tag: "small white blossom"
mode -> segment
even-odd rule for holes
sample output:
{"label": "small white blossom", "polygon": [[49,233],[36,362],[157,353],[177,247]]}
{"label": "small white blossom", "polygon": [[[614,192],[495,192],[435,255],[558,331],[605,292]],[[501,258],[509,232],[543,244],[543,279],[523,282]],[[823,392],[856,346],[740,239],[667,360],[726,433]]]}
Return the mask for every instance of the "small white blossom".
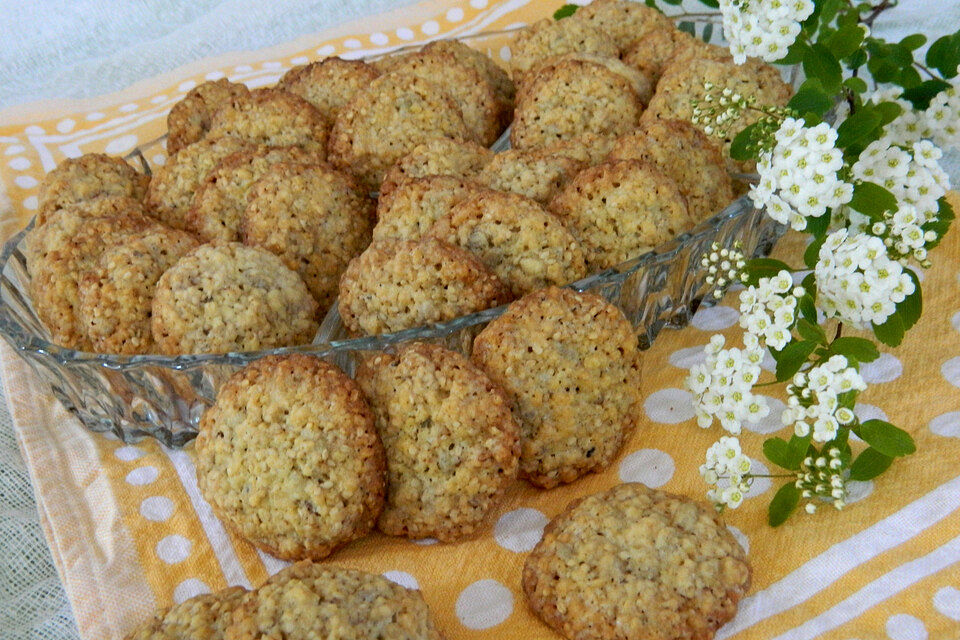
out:
{"label": "small white blossom", "polygon": [[742,350],[737,348],[723,349],[724,337],[715,334],[704,350],[707,357],[705,363],[692,366],[686,381],[687,388],[695,395],[694,404],[698,425],[703,428],[709,428],[717,418],[723,428],[732,433],[739,433],[744,423],[756,424],[769,413],[769,407],[764,397],[752,393],[751,389],[760,377],[762,355],[758,343]]}
{"label": "small white blossom", "polygon": [[922,119],[934,143],[944,148],[960,146],[960,92],[953,86],[936,95],[931,101],[928,109],[923,112]]}
{"label": "small white blossom", "polygon": [[758,57],[768,61],[777,61],[785,55],[801,30],[801,22],[811,15],[814,9],[813,0],[720,0],[719,7],[723,21],[724,35],[730,43],[730,49],[736,63],[741,64],[746,61],[747,56]]}
{"label": "small white blossom", "polygon": [[[850,366],[845,356],[835,355],[827,361],[804,372],[797,373],[788,387],[789,400],[781,415],[781,422],[786,426],[793,425],[795,434],[799,437],[805,437],[812,432],[812,439],[819,442],[827,442],[835,437],[840,425],[850,424],[855,417],[849,408],[839,406],[838,395],[850,391],[861,391],[867,387],[858,371]],[[824,458],[822,466],[828,464]]]}
{"label": "small white blossom", "polygon": [[[706,451],[705,464],[700,466],[699,471],[705,482],[712,487],[707,492],[708,498],[721,510],[726,507],[735,508],[741,504],[752,482],[750,474],[752,464],[750,458],[743,454],[737,437],[723,436]],[[720,488],[721,481],[727,483],[726,487]]]}
{"label": "small white blossom", "polygon": [[790,331],[796,319],[797,294],[804,295],[802,287],[794,288],[790,273],[784,270],[772,278],[761,278],[756,286],[750,286],[740,293],[740,326],[758,341],[775,350],[781,350],[791,339]]}

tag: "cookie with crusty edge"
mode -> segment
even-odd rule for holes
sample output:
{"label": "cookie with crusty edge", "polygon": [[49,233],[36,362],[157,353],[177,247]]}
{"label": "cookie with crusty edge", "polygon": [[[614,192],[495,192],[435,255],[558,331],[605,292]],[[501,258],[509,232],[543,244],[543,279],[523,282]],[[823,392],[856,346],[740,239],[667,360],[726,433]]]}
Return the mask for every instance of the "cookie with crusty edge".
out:
{"label": "cookie with crusty edge", "polygon": [[683,31],[674,29],[654,29],[633,43],[623,54],[622,61],[638,70],[646,76],[654,86],[658,83],[664,69],[678,51],[686,47],[707,47],[706,43]]}
{"label": "cookie with crusty edge", "polygon": [[453,541],[473,534],[516,476],[519,452],[518,431],[505,396],[477,366],[458,353],[436,345],[413,343],[403,347],[395,354],[380,353],[364,361],[358,369],[356,379],[372,407],[386,456],[388,490],[385,505],[378,522],[379,529],[388,534],[420,539],[430,537],[445,541]]}
{"label": "cookie with crusty edge", "polygon": [[734,616],[751,583],[751,570],[745,553],[713,508],[682,496],[647,488],[641,483],[626,483],[573,502],[545,528],[542,539],[527,558],[523,572],[523,591],[532,610],[549,626],[567,638],[582,640],[606,640],[636,638],[656,640],[708,640]]}
{"label": "cookie with crusty edge", "polygon": [[647,6],[643,3],[631,0],[594,0],[589,4],[579,8],[571,17],[572,21],[588,25],[609,35],[619,51],[624,52],[636,41],[653,30],[668,30],[676,28],[672,20],[655,8]]}
{"label": "cookie with crusty edge", "polygon": [[226,628],[231,624],[235,610],[249,592],[244,587],[230,587],[215,593],[198,595],[178,604],[159,611],[148,621],[126,636],[126,640],[223,640]]}
{"label": "cookie with crusty edge", "polygon": [[518,149],[511,149],[497,154],[474,178],[477,182],[494,190],[517,193],[532,199],[544,205],[584,167],[584,163],[562,152],[557,154],[541,149],[522,150]]}
{"label": "cookie with crusty edge", "polygon": [[278,83],[278,87],[300,96],[308,101],[330,122],[334,120],[338,111],[352,98],[355,93],[367,85],[380,75],[376,68],[360,60],[347,60],[337,57],[330,57],[307,64],[294,67],[285,73]]}
{"label": "cookie with crusty edge", "polygon": [[637,423],[640,409],[640,367],[637,340],[631,325],[620,310],[595,294],[577,292],[570,289],[550,287],[532,293],[511,304],[504,314],[492,321],[475,339],[472,359],[511,396],[513,413],[521,432],[520,474],[538,487],[551,488],[608,467]]}
{"label": "cookie with crusty edge", "polygon": [[344,323],[351,332],[362,335],[378,335],[449,320],[474,312],[497,306],[509,300],[509,293],[504,284],[475,257],[463,249],[432,238],[416,240],[377,239],[359,256],[351,261],[340,282],[339,311]]}
{"label": "cookie with crusty edge", "polygon": [[280,162],[272,166],[252,188],[248,197],[249,203],[242,216],[241,226],[243,242],[248,245],[261,247],[279,256],[286,266],[300,275],[321,309],[326,310],[336,296],[340,277],[351,259],[363,251],[370,242],[373,214],[373,202],[368,196],[360,194],[357,182],[352,176],[334,169],[328,165],[322,166]]}
{"label": "cookie with crusty edge", "polygon": [[379,198],[377,208],[377,223],[373,231],[373,239],[392,238],[410,240],[419,239],[428,231],[434,222],[448,213],[456,205],[484,188],[479,184],[451,176],[437,175],[407,180],[395,189]]}
{"label": "cookie with crusty edge", "polygon": [[319,327],[316,321],[317,304],[299,275],[284,265],[280,258],[265,250],[236,243],[205,244],[185,256],[163,274],[158,282],[152,306],[151,329],[159,352],[169,355],[258,350],[309,343]]}
{"label": "cookie with crusty edge", "polygon": [[321,155],[326,148],[331,123],[310,102],[291,92],[278,88],[257,89],[225,106],[214,115],[208,137],[232,136],[245,140],[249,144],[262,144],[272,146],[298,146]]}
{"label": "cookie with crusty edge", "polygon": [[652,95],[655,86],[647,77],[637,69],[626,64],[617,58],[584,53],[569,53],[558,56],[551,56],[540,60],[528,70],[521,80],[522,89],[518,96],[518,100],[523,97],[541,70],[546,70],[564,61],[580,61],[601,66],[625,79],[634,90],[642,105],[647,105]]}
{"label": "cookie with crusty edge", "polygon": [[376,638],[395,640],[443,640],[419,591],[407,589],[382,576],[326,564],[316,564],[304,561],[283,569],[245,599],[234,615],[233,624],[227,629],[226,640],[326,639],[361,640]]}
{"label": "cookie with crusty edge", "polygon": [[39,191],[38,221],[42,221],[54,211],[67,205],[95,199],[104,196],[120,196],[140,201],[144,199],[151,177],[140,173],[121,158],[97,153],[92,153],[65,160],[47,174],[41,183]]}
{"label": "cookie with crusty edge", "polygon": [[518,33],[511,46],[511,54],[510,67],[513,80],[519,84],[527,71],[539,61],[547,57],[573,53],[584,53],[616,58],[620,54],[617,46],[607,33],[581,21],[555,20],[545,18],[530,25]]}
{"label": "cookie with crusty edge", "polygon": [[508,73],[488,55],[455,39],[442,39],[431,42],[425,46],[423,50],[430,53],[439,52],[448,53],[454,56],[458,63],[472,67],[484,77],[494,88],[497,98],[508,114],[512,110],[512,106],[515,95],[515,86]]}
{"label": "cookie with crusty edge", "polygon": [[577,241],[555,216],[548,213],[536,202],[518,194],[494,191],[483,191],[468,198],[454,207],[447,215],[439,219],[429,230],[429,235],[466,249],[478,258],[510,288],[516,298],[549,285],[566,285],[587,275],[582,249]]}
{"label": "cookie with crusty edge", "polygon": [[537,151],[544,155],[558,155],[568,157],[582,163],[583,167],[594,166],[605,160],[616,142],[617,137],[605,135],[586,133],[541,148]]}
{"label": "cookie with crusty edge", "polygon": [[195,444],[198,487],[218,517],[253,544],[281,559],[323,559],[335,549],[370,532],[382,507],[384,492],[384,456],[370,409],[358,386],[338,368],[313,356],[296,354],[261,358],[236,373],[219,390],[214,404],[202,415]]}
{"label": "cookie with crusty edge", "polygon": [[166,142],[167,155],[172,155],[181,149],[203,138],[210,129],[214,114],[221,108],[249,95],[249,91],[244,84],[230,82],[226,77],[218,80],[203,82],[189,91],[184,98],[172,107],[167,119],[168,135]]}
{"label": "cookie with crusty edge", "polygon": [[379,190],[379,196],[382,200],[406,180],[436,175],[451,176],[458,178],[472,178],[495,156],[492,151],[474,142],[466,141],[458,141],[448,138],[433,138],[419,145],[398,161],[387,171]]}
{"label": "cookie with crusty edge", "polygon": [[68,203],[53,209],[39,210],[35,219],[35,226],[42,226],[55,213],[62,210],[69,210],[82,217],[120,217],[128,215],[146,215],[142,200],[132,198],[128,196],[112,195],[101,195],[91,199]]}

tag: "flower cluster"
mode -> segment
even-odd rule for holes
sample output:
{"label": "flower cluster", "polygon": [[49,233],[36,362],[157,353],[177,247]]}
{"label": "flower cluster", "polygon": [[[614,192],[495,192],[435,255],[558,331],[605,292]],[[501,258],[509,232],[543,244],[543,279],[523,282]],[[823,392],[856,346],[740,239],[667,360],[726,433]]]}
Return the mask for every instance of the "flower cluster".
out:
{"label": "flower cluster", "polygon": [[705,254],[701,259],[701,266],[708,270],[704,281],[709,285],[715,287],[713,294],[716,299],[721,298],[727,286],[735,282],[743,281],[747,276],[742,272],[746,264],[745,257],[741,249],[741,244],[738,240],[732,249],[721,248],[718,242],[712,243],[710,254]]}
{"label": "flower cluster", "polygon": [[843,470],[843,463],[839,449],[831,446],[827,456],[808,457],[803,460],[794,485],[801,491],[801,497],[810,501],[805,507],[806,512],[811,514],[816,512],[817,506],[813,499],[826,499],[832,501],[833,506],[839,510],[844,507],[847,494],[845,482],[842,474]]}
{"label": "flower cluster", "polygon": [[841,406],[841,394],[853,391],[861,391],[866,388],[866,384],[856,369],[850,366],[846,356],[834,355],[825,362],[806,371],[797,373],[788,387],[788,403],[781,416],[784,426],[793,426],[794,432],[798,437],[805,437],[812,432],[812,439],[819,442],[826,442],[835,438],[839,427],[851,424],[856,417],[849,407]]}
{"label": "flower cluster", "polygon": [[736,348],[724,349],[725,339],[720,335],[714,335],[704,350],[707,356],[704,364],[697,364],[692,367],[686,382],[689,390],[696,396],[695,405],[698,424],[703,428],[711,426],[715,417],[719,419],[721,426],[732,433],[739,433],[744,422],[756,423],[769,414],[769,407],[764,397],[753,394],[750,390],[760,377],[762,352],[755,338],[743,350]]}
{"label": "flower cluster", "polygon": [[751,286],[740,293],[740,326],[771,349],[780,350],[791,340],[791,329],[796,320],[797,299],[805,293],[802,287],[794,287],[790,273],[784,270],[772,278],[761,278],[756,286]]}
{"label": "flower cluster", "polygon": [[889,257],[883,240],[875,236],[862,234],[851,235],[847,229],[841,229],[829,234],[820,250],[814,271],[818,295],[818,305],[828,317],[836,317],[861,329],[872,323],[881,325],[896,310],[896,306],[915,290],[915,285],[900,263]]}
{"label": "flower cluster", "polygon": [[[916,110],[911,103],[902,98],[903,88],[895,86],[888,86],[875,91],[868,99],[871,103],[890,102],[898,104],[902,110],[899,116],[884,127],[884,136],[896,144],[909,147],[916,142],[926,139],[943,148],[960,146],[960,93],[956,87],[951,87],[937,94],[931,101],[927,109],[923,111]],[[846,117],[848,110],[847,103],[841,103],[841,117]]]}
{"label": "flower cluster", "polygon": [[703,86],[705,94],[702,100],[692,99],[692,109],[691,122],[702,127],[705,134],[722,139],[728,137],[730,125],[740,120],[744,111],[749,110],[760,116],[755,125],[762,131],[756,138],[762,140],[772,136],[783,119],[795,113],[788,108],[771,105],[757,104],[756,96],[745,96],[727,87],[717,91],[718,87],[710,82],[705,82]]}
{"label": "flower cluster", "polygon": [[[752,464],[750,458],[743,454],[738,439],[734,437],[723,436],[706,451],[706,463],[700,466],[699,471],[706,484],[713,486],[707,491],[707,496],[721,511],[724,507],[735,508],[741,504],[752,482],[750,474]],[[722,480],[728,480],[728,485],[722,489],[719,485]]]}
{"label": "flower cluster", "polygon": [[928,108],[924,113],[924,117],[929,128],[931,139],[938,145],[945,148],[960,146],[960,92],[953,86],[936,95],[932,100]]}
{"label": "flower cluster", "polygon": [[814,10],[814,2],[810,0],[720,0],[719,5],[723,23],[724,35],[730,43],[730,49],[737,64],[743,64],[748,56],[758,57],[768,61],[776,61],[783,57],[801,30],[801,22],[810,16]]}
{"label": "flower cluster", "polygon": [[756,207],[765,209],[772,218],[797,230],[805,230],[808,218],[821,216],[829,210],[850,202],[854,187],[840,178],[838,173],[844,165],[842,153],[835,146],[838,132],[825,123],[812,127],[806,127],[803,119],[785,118],[774,135],[775,145],[772,150],[762,154],[757,166],[760,177],[758,185],[752,187],[749,194]]}

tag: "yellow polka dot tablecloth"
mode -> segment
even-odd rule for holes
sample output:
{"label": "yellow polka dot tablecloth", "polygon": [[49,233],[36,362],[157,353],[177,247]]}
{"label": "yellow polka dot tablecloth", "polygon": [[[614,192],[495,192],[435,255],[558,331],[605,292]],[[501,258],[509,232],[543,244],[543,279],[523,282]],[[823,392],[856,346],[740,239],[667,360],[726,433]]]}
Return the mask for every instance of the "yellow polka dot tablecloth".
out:
{"label": "yellow polka dot tablecloth", "polygon": [[[766,525],[766,506],[774,490],[768,480],[758,480],[741,508],[728,514],[725,521],[750,555],[754,583],[736,618],[719,631],[718,638],[796,640],[813,639],[960,639],[960,230],[947,235],[924,279],[925,313],[901,346],[862,368],[869,387],[856,411],[863,417],[887,417],[913,434],[919,449],[874,482],[855,483],[846,510],[796,516],[776,531]],[[158,607],[230,585],[255,587],[286,564],[258,551],[222,526],[198,492],[191,449],[170,450],[149,439],[132,446],[87,432],[46,390],[6,343],[0,344],[0,362],[18,440],[34,481],[42,522],[82,636],[89,640],[121,639]],[[444,635],[451,640],[556,638],[526,607],[520,586],[522,564],[548,521],[572,500],[628,480],[699,498],[706,491],[697,473],[704,451],[720,433],[698,429],[683,378],[714,331],[734,338],[739,332],[734,299],[697,313],[688,329],[664,331],[644,357],[642,424],[609,470],[548,492],[517,481],[475,539],[454,544],[370,536],[335,553],[328,562],[380,573],[405,586],[421,589]],[[559,2],[432,0],[393,14],[372,18],[265,51],[240,53],[204,61],[100,99],[15,108],[0,115],[1,234],[6,238],[26,224],[36,207],[39,180],[62,159],[88,152],[124,153],[163,134],[168,109],[199,82],[226,76],[254,87],[272,84],[289,67],[332,54],[363,56],[440,36],[457,36],[520,25],[550,14]],[[771,397],[771,416],[742,435],[744,449],[759,457],[763,439],[783,430],[778,417],[782,401]],[[479,39],[476,44],[500,60],[510,58],[507,36]],[[796,239],[786,238],[776,251],[798,256]],[[162,145],[148,152],[150,162],[163,164]]]}

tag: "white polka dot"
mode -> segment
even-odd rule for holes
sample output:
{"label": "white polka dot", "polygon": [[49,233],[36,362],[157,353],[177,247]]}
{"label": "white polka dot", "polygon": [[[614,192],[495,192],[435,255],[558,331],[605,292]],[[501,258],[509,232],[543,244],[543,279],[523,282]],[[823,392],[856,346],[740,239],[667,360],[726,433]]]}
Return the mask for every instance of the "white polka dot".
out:
{"label": "white polka dot", "polygon": [[150,102],[153,104],[159,104],[167,100],[167,96],[163,95],[158,95],[151,98]]}
{"label": "white polka dot", "polygon": [[861,375],[866,383],[882,383],[889,382],[898,378],[903,373],[903,368],[901,363],[898,358],[888,353],[882,353],[877,359],[872,362],[861,364]]}
{"label": "white polka dot", "polygon": [[728,525],[727,528],[731,533],[743,549],[745,553],[749,554],[750,545],[748,537],[738,528],[732,525]]}
{"label": "white polka dot", "polygon": [[118,111],[125,112],[131,112],[137,110],[139,107],[139,105],[135,103],[128,103],[119,107]]}
{"label": "white polka dot", "polygon": [[945,379],[951,384],[956,387],[960,387],[960,357],[955,357],[943,363],[941,367],[941,372]]}
{"label": "white polka dot", "polygon": [[687,391],[675,388],[666,388],[653,393],[645,400],[644,409],[648,417],[656,423],[676,424],[691,419],[695,416],[691,394]]}
{"label": "white polka dot", "polygon": [[155,165],[159,166],[163,166],[165,164],[167,159],[165,155],[161,154],[156,154],[151,158],[151,162]]}
{"label": "white polka dot", "polygon": [[424,23],[421,27],[421,31],[425,34],[430,36],[438,34],[440,28],[438,22],[431,20]]}
{"label": "white polka dot", "polygon": [[544,528],[548,523],[548,518],[539,510],[528,508],[518,508],[502,515],[494,526],[494,539],[502,548],[515,552],[527,552],[533,549],[542,537]]}
{"label": "white polka dot", "polygon": [[126,134],[110,141],[105,148],[105,152],[109,154],[120,154],[130,150],[137,144],[138,138],[136,134]]}
{"label": "white polka dot", "polygon": [[274,70],[280,69],[284,66],[280,62],[276,61],[268,61],[261,64],[264,69]]}
{"label": "white polka dot", "polygon": [[464,14],[463,9],[458,7],[459,8],[453,8],[447,11],[446,15],[446,19],[450,22],[458,22],[464,18]]}
{"label": "white polka dot", "polygon": [[371,41],[374,45],[381,46],[386,45],[389,41],[389,37],[385,33],[381,32],[375,32],[369,36]]}
{"label": "white polka dot", "polygon": [[866,481],[859,481],[851,480],[846,482],[847,493],[846,502],[849,504],[862,500],[870,495],[873,491],[874,487],[874,483],[870,480]]}
{"label": "white polka dot", "polygon": [[224,78],[225,74],[221,71],[213,71],[205,74],[205,79],[209,81],[215,81]]}
{"label": "white polka dot", "polygon": [[36,210],[38,207],[38,197],[35,195],[28,197],[24,199],[22,204],[25,209],[30,210]]}
{"label": "white polka dot", "polygon": [[473,583],[462,591],[455,604],[456,615],[465,627],[476,630],[491,628],[505,621],[513,611],[513,595],[511,591],[498,581],[491,579],[485,579]]}
{"label": "white polka dot", "polygon": [[422,539],[414,540],[413,542],[418,545],[423,546],[427,546],[435,544],[439,541],[434,538],[424,538]]}
{"label": "white polka dot", "polygon": [[31,161],[28,159],[23,157],[19,157],[13,159],[8,162],[8,166],[15,170],[22,171],[28,169],[31,165]]}
{"label": "white polka dot", "polygon": [[917,277],[918,281],[922,283],[925,278],[925,272],[921,269],[917,269],[912,266],[908,266],[907,269],[913,272]]}
{"label": "white polka dot", "polygon": [[176,564],[185,560],[189,557],[192,545],[191,541],[180,535],[173,534],[165,537],[158,542],[155,549],[157,556],[162,560],[168,564]]}
{"label": "white polka dot", "polygon": [[934,418],[929,422],[929,429],[936,435],[947,437],[960,438],[960,412],[948,412]]}
{"label": "white polka dot", "polygon": [[401,39],[406,40],[411,40],[414,36],[413,30],[408,28],[404,27],[402,28],[398,28],[396,31],[397,36]]}
{"label": "white polka dot", "polygon": [[914,616],[907,614],[896,614],[889,617],[886,624],[886,630],[887,634],[891,640],[926,640],[929,635],[922,621]]}
{"label": "white polka dot", "polygon": [[105,116],[105,114],[98,112],[92,112],[86,115],[86,119],[89,121],[97,121],[103,119]]}
{"label": "white polka dot", "polygon": [[951,619],[956,621],[960,621],[960,589],[950,586],[939,589],[933,597],[933,603],[934,607],[938,612]]}
{"label": "white polka dot", "polygon": [[381,574],[387,579],[407,589],[414,590],[419,590],[419,584],[415,577],[407,572],[399,571],[388,571]]}
{"label": "white polka dot", "polygon": [[766,371],[771,372],[776,372],[776,361],[773,357],[769,349],[764,349],[763,353],[763,357],[760,363],[761,368]]}
{"label": "white polka dot", "polygon": [[674,352],[669,356],[668,360],[671,365],[683,369],[689,369],[698,364],[703,364],[706,360],[706,355],[703,345],[680,349]]}
{"label": "white polka dot", "polygon": [[775,398],[764,396],[771,411],[756,424],[745,422],[743,424],[743,428],[754,433],[765,434],[772,434],[784,428],[781,418],[782,413],[786,406],[783,402]]}
{"label": "white polka dot", "polygon": [[156,522],[162,522],[168,519],[172,514],[174,510],[174,502],[165,496],[151,496],[143,500],[140,505],[139,511],[142,516],[147,519]]}
{"label": "white polka dot", "polygon": [[[5,155],[16,155],[21,153],[25,151],[25,147],[21,145],[13,145],[8,147],[5,151]],[[957,315],[960,316],[960,313]]]}
{"label": "white polka dot", "polygon": [[191,598],[202,594],[211,593],[210,588],[201,580],[194,578],[190,578],[183,581],[175,587],[173,594],[174,602],[179,604]]}
{"label": "white polka dot", "polygon": [[197,83],[193,80],[188,80],[178,85],[177,90],[181,92],[187,92],[191,90],[195,87]]}
{"label": "white polka dot", "polygon": [[125,479],[128,484],[135,485],[144,485],[152,483],[157,479],[159,472],[157,468],[153,466],[146,466],[135,469],[128,473]]}
{"label": "white polka dot", "polygon": [[470,0],[470,7],[477,9],[482,9],[486,7],[488,3],[487,0]]}
{"label": "white polka dot", "polygon": [[254,69],[249,65],[240,65],[234,68],[234,73],[249,73]]}
{"label": "white polka dot", "polygon": [[661,487],[671,479],[675,470],[675,464],[673,458],[665,452],[657,449],[641,449],[624,457],[619,466],[619,476],[622,482],[637,482],[642,483],[651,488]]}
{"label": "white polka dot", "polygon": [[512,52],[509,46],[504,46],[500,47],[499,54],[501,60],[505,61],[509,61],[512,56]]}
{"label": "white polka dot", "polygon": [[864,422],[868,420],[876,419],[884,421],[888,421],[888,416],[881,408],[874,405],[863,403],[857,403],[854,407],[854,412],[859,421]]}
{"label": "white polka dot", "polygon": [[75,120],[67,118],[57,123],[56,128],[58,132],[63,133],[67,133],[73,130],[76,124]]}
{"label": "white polka dot", "polygon": [[145,455],[145,452],[137,447],[133,446],[125,446],[117,449],[114,454],[119,460],[129,462],[137,459]]}
{"label": "white polka dot", "polygon": [[305,56],[297,56],[290,60],[291,64],[296,65],[303,65],[309,63],[309,58]]}
{"label": "white polka dot", "polygon": [[16,185],[20,187],[25,189],[29,189],[37,186],[38,182],[35,178],[31,176],[24,175],[22,176],[17,176],[14,181]]}
{"label": "white polka dot", "polygon": [[330,45],[325,45],[318,49],[317,50],[317,54],[321,56],[325,57],[333,55],[336,50],[334,46]]}
{"label": "white polka dot", "polygon": [[960,331],[960,312],[957,312],[952,316],[951,323],[954,328],[958,331]]}
{"label": "white polka dot", "polygon": [[45,135],[46,131],[41,127],[37,125],[30,125],[25,128],[24,131],[27,135],[36,136],[41,135]]}
{"label": "white polka dot", "polygon": [[351,38],[344,41],[344,46],[348,48],[355,49],[359,48],[363,45],[358,39]]}
{"label": "white polka dot", "polygon": [[706,331],[716,331],[730,327],[737,323],[740,314],[737,310],[727,306],[721,305],[699,309],[691,320],[691,324],[697,328]]}

